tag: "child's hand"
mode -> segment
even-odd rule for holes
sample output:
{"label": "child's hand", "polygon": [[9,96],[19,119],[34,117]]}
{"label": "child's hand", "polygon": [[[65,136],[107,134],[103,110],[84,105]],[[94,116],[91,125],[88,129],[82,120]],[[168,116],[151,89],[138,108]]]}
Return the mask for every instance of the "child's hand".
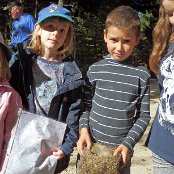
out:
{"label": "child's hand", "polygon": [[59,160],[64,157],[64,152],[60,150],[53,149],[52,154]]}
{"label": "child's hand", "polygon": [[83,155],[83,150],[85,145],[87,148],[87,149],[91,149],[92,145],[90,136],[87,128],[82,128],[80,132],[80,137],[77,143],[77,145],[78,151],[80,155]]}
{"label": "child's hand", "polygon": [[124,167],[129,159],[129,151],[127,147],[121,144],[121,145],[118,146],[117,149],[116,148],[113,155],[116,155],[121,154],[121,161],[120,166],[121,168]]}

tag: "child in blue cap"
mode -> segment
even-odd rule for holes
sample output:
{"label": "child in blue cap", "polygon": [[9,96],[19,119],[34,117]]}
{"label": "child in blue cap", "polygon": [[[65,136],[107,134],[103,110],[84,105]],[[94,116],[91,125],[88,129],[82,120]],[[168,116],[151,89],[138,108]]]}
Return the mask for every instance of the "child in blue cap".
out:
{"label": "child in blue cap", "polygon": [[[27,111],[41,115],[44,115],[62,122],[67,122],[67,127],[62,146],[58,149],[53,149],[53,155],[58,159],[56,173],[60,172],[65,169],[68,165],[71,154],[78,138],[78,132],[79,118],[82,106],[82,102],[81,98],[83,81],[81,72],[75,62],[71,54],[73,50],[73,40],[74,36],[73,27],[74,20],[73,22],[70,11],[63,7],[53,4],[43,9],[39,12],[38,19],[33,33],[31,42],[28,48],[33,54],[31,54],[19,60],[18,64],[22,75],[17,76],[16,80],[21,82],[20,85],[16,86],[17,91],[23,91],[21,96],[25,102],[24,105]],[[17,62],[13,63],[17,65]]]}

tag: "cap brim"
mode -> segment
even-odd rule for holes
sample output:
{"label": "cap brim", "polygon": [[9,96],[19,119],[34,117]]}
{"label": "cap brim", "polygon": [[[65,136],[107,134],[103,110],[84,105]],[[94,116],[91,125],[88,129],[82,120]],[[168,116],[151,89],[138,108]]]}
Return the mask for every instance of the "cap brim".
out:
{"label": "cap brim", "polygon": [[22,4],[18,2],[13,2],[9,3],[5,8],[4,6],[3,10],[8,10],[12,8],[13,7],[17,6],[21,6],[22,8]]}
{"label": "cap brim", "polygon": [[46,19],[52,17],[60,17],[65,19],[69,21],[70,22],[74,23],[74,21],[70,18],[64,15],[55,14],[53,15],[54,14],[47,16],[44,18],[40,20],[38,20],[36,24],[38,24],[42,22]]}
{"label": "cap brim", "polygon": [[8,10],[12,8],[12,6],[7,6],[2,9],[4,10]]}

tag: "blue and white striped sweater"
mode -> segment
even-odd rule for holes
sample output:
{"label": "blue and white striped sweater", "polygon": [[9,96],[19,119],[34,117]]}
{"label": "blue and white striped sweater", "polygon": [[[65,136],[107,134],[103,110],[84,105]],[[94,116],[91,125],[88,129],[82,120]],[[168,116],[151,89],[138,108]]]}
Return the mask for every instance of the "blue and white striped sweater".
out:
{"label": "blue and white striped sweater", "polygon": [[102,60],[92,65],[89,69],[87,74],[86,85],[84,88],[85,92],[85,98],[84,100],[85,110],[83,114],[80,119],[80,129],[84,127],[90,128],[91,133],[95,140],[111,147],[116,147],[120,144],[123,144],[131,150],[140,139],[145,131],[150,119],[149,102],[150,104],[150,76],[146,68],[142,66],[134,66],[131,59],[120,62],[115,61],[111,57],[107,56]]}

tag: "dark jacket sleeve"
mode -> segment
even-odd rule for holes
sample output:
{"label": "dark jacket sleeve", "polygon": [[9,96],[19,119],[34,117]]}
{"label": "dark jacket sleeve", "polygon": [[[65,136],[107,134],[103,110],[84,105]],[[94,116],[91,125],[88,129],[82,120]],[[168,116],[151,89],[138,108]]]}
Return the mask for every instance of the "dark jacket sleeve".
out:
{"label": "dark jacket sleeve", "polygon": [[13,54],[9,63],[10,64],[11,78],[10,83],[20,95],[22,99],[23,106],[27,109],[28,109],[28,103],[27,96],[29,95],[30,91],[30,87],[32,76],[32,59],[33,55],[28,53],[24,50],[20,51],[22,52],[19,51]]}
{"label": "dark jacket sleeve", "polygon": [[[64,104],[65,102],[69,103],[68,104],[67,108],[68,108],[67,113],[68,111],[67,116],[65,121],[67,124],[67,130],[65,136],[64,141],[60,149],[67,155],[71,154],[71,153],[76,145],[77,139],[78,141],[79,131],[79,118],[81,114],[83,107],[82,91],[82,87],[79,87],[73,90],[69,93],[67,99],[66,96],[65,96],[63,100]],[[66,115],[66,113],[61,113],[64,114]],[[65,111],[66,109],[62,109]],[[68,100],[67,102],[66,100],[66,99]],[[64,107],[66,107],[65,104]]]}

